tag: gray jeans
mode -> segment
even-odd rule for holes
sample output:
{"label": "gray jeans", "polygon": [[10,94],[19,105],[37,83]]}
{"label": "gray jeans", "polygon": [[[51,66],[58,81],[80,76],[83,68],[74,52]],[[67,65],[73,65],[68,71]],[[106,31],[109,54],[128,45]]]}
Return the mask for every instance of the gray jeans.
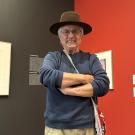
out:
{"label": "gray jeans", "polygon": [[56,129],[48,127],[45,127],[45,131],[44,135],[96,135],[95,130],[94,128],[89,128],[75,129]]}

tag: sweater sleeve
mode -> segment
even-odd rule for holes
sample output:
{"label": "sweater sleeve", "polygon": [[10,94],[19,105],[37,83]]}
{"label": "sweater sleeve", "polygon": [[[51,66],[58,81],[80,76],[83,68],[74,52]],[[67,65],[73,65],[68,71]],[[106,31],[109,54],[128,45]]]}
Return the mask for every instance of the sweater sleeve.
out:
{"label": "sweater sleeve", "polygon": [[57,52],[50,52],[45,56],[42,66],[41,64],[40,73],[40,82],[46,87],[51,87],[60,88],[61,86],[63,76],[63,72],[59,70],[58,70],[60,55],[57,55]]}
{"label": "sweater sleeve", "polygon": [[103,96],[108,93],[109,89],[109,86],[110,82],[108,77],[107,76],[107,75],[100,62],[96,55],[92,55],[91,58],[91,65],[90,65],[92,73],[93,74],[95,79],[94,80],[92,83],[93,88],[94,92],[93,96]]}

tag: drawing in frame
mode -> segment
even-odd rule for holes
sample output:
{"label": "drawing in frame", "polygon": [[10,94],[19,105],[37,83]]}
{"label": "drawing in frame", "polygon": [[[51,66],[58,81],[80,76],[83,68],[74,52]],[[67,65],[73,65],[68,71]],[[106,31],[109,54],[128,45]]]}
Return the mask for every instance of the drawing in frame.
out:
{"label": "drawing in frame", "polygon": [[9,94],[10,77],[10,73],[11,57],[11,44],[10,42],[6,42],[0,41],[0,96],[8,96]]}
{"label": "drawing in frame", "polygon": [[114,89],[113,77],[113,73],[112,58],[112,50],[110,50],[106,51],[97,53],[96,54],[100,61],[103,67],[103,68],[106,72],[108,77],[109,77],[110,81],[110,85],[109,89],[112,89],[110,90]]}

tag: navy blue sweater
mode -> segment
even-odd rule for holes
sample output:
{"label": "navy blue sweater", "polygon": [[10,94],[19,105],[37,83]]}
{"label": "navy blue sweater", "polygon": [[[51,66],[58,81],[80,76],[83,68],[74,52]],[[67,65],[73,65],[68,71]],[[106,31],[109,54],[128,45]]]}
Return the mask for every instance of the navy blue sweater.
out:
{"label": "navy blue sweater", "polygon": [[[63,76],[63,72],[74,73],[76,72],[65,54],[61,51],[56,51],[54,52],[49,52],[45,57],[42,65],[40,69],[40,81],[44,86],[48,88],[46,110],[44,115],[45,117],[46,125],[53,128],[63,128],[67,129],[78,128],[90,128],[94,127],[94,117],[93,106],[91,101],[89,97],[84,97],[70,96],[62,94],[59,89],[61,86]],[[81,74],[89,74],[93,75],[95,79],[92,83],[93,89],[94,89],[94,93],[93,97],[103,96],[108,92],[109,86],[109,80],[107,76],[105,71],[103,69],[99,60],[96,56],[96,55],[80,51],[81,52],[71,55],[71,57],[76,67]]]}

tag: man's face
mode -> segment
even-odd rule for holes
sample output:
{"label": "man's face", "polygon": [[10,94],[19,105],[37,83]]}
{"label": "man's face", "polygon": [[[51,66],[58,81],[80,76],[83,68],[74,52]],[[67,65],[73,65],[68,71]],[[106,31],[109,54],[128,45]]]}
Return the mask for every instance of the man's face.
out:
{"label": "man's face", "polygon": [[63,47],[67,52],[71,52],[75,53],[79,51],[79,46],[82,40],[83,33],[83,29],[81,27],[74,25],[68,25],[61,27],[58,32],[60,40],[61,43]]}

